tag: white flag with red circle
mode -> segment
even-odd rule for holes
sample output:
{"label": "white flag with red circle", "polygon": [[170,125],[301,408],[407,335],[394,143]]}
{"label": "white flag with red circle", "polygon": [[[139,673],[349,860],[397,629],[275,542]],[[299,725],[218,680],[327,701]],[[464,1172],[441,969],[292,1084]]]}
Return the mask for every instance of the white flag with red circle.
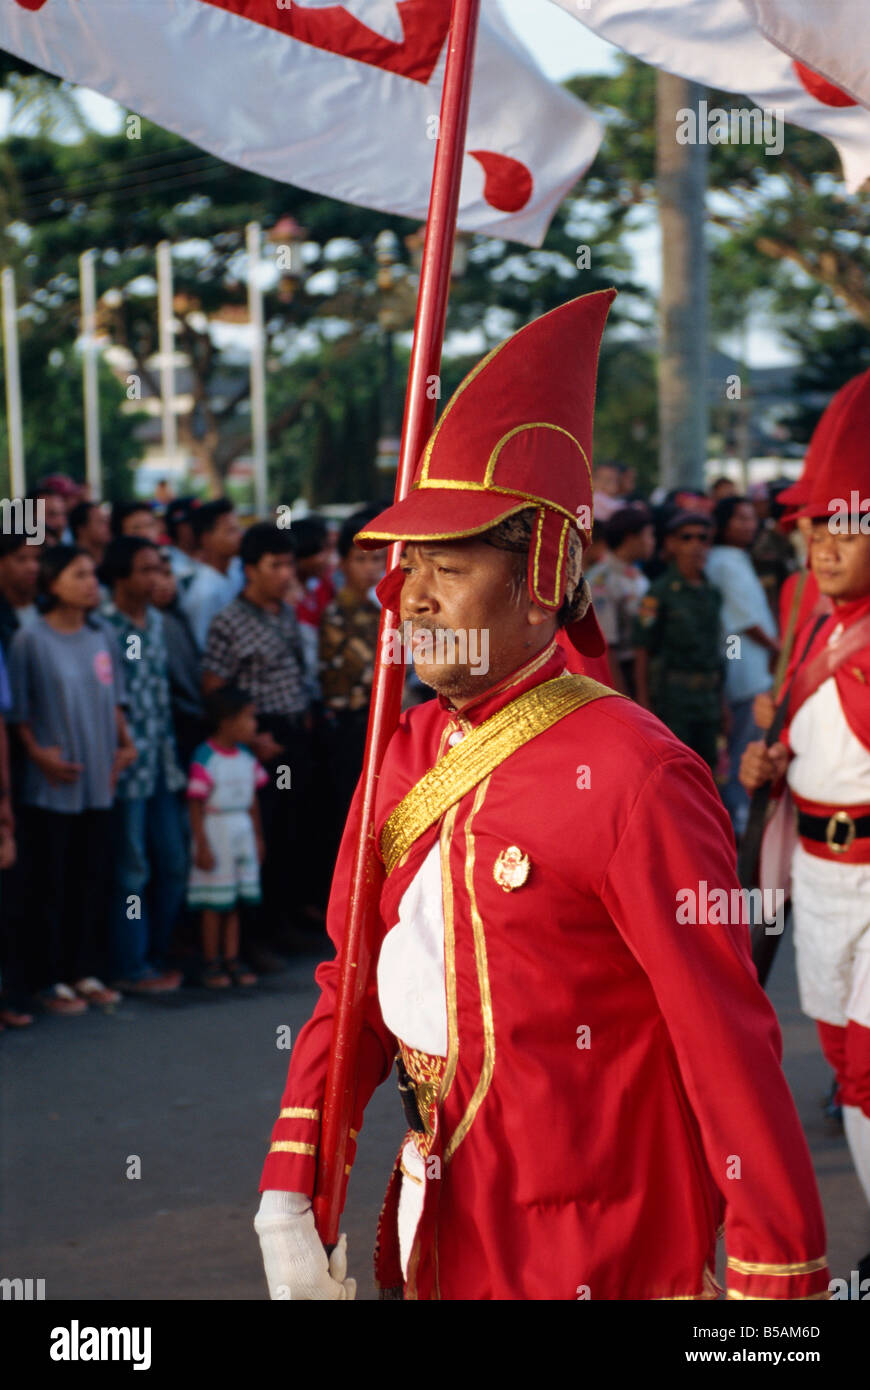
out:
{"label": "white flag with red circle", "polygon": [[785,52],[820,75],[846,95],[870,109],[870,7],[867,0],[741,0],[761,33]]}
{"label": "white flag with red circle", "polygon": [[[130,0],[1,0],[0,46],[42,69],[98,91],[232,163],[327,196],[421,220],[426,218],[436,142],[451,0]],[[595,157],[602,129],[588,108],[544,75],[504,20],[496,0],[485,0],[478,39],[458,219],[459,227],[539,246],[556,207]]]}
{"label": "white flag with red circle", "polygon": [[[870,175],[870,112],[809,67],[809,59],[798,61],[766,38],[749,13],[762,4],[745,4],[745,0],[642,0],[552,0],[595,33],[651,65],[708,86],[747,95],[763,112],[782,113],[782,118],[826,137],[837,148],[847,188],[854,193]],[[867,26],[853,33],[856,54],[862,58],[866,78]],[[813,8],[826,15],[845,0],[820,0]],[[870,0],[861,1],[870,17]]]}

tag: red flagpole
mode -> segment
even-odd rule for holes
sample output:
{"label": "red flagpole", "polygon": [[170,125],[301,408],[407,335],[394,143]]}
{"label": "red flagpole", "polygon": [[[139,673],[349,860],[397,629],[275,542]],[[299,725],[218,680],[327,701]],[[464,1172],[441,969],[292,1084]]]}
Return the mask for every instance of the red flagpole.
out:
{"label": "red flagpole", "polygon": [[[382,878],[382,867],[376,852],[373,821],[377,775],[400,713],[404,670],[400,664],[383,662],[383,632],[398,625],[399,614],[382,611],[362,777],[362,817],[340,960],[340,976],[323,1110],[314,1211],[319,1234],[326,1246],[337,1242],[348,1143],[356,1082],[356,1059],[371,961],[371,946]],[[480,0],[453,0],[432,185],[431,189],[395,495],[396,502],[408,494],[415,467],[434,424],[435,402],[427,391],[428,380],[439,373],[450,280]],[[401,544],[389,548],[388,568],[398,564]]]}

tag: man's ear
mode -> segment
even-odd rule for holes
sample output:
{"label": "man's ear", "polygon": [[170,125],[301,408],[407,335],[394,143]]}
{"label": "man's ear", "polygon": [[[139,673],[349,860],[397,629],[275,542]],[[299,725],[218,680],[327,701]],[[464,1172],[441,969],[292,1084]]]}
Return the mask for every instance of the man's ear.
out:
{"label": "man's ear", "polygon": [[550,622],[555,626],[556,619],[555,614],[542,608],[530,598],[528,605],[527,618],[529,625],[536,628]]}

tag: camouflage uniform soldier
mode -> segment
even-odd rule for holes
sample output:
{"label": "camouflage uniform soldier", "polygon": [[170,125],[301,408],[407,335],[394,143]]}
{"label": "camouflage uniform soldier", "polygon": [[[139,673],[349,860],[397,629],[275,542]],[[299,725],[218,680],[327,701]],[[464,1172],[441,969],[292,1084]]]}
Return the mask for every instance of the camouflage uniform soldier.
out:
{"label": "camouflage uniform soldier", "polygon": [[[676,513],[667,529],[670,566],[643,597],[634,630],[636,691],[638,702],[658,715],[674,734],[714,767],[717,759],[717,736],[722,725],[721,595],[703,573],[712,534],[709,519],[701,513]],[[655,678],[650,679],[651,662]]]}
{"label": "camouflage uniform soldier", "polygon": [[336,852],[344,821],[362,766],[380,617],[380,604],[372,597],[372,590],[384,573],[384,558],[376,552],[366,551],[353,544],[353,537],[379,510],[373,506],[357,511],[343,523],[338,540],[343,583],[332,603],[326,607],[319,625],[319,669],[324,708],[324,730],[328,770],[329,805],[328,814],[332,827],[331,836]]}

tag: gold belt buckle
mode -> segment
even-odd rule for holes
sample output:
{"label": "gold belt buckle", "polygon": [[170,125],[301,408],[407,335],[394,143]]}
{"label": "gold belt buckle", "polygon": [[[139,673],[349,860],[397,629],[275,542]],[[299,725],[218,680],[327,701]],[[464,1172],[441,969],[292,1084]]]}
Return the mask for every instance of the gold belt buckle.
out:
{"label": "gold belt buckle", "polygon": [[430,1116],[430,1108],[435,1106],[440,1088],[437,1083],[429,1081],[411,1082],[417,1103],[418,1112],[426,1134],[430,1137],[434,1134]]}
{"label": "gold belt buckle", "polygon": [[[845,853],[850,847],[856,837],[856,827],[853,819],[844,809],[832,814],[827,823],[825,832],[826,844],[835,855]],[[845,842],[835,841],[834,836],[838,825],[846,825],[846,838]]]}

